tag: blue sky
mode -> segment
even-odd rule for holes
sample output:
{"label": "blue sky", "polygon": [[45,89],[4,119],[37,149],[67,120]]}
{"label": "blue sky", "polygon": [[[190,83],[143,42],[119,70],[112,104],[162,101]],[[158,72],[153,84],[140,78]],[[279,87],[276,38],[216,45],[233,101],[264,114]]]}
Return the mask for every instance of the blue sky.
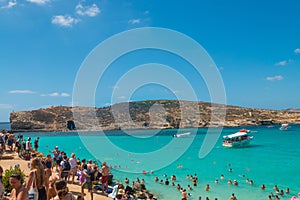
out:
{"label": "blue sky", "polygon": [[[220,0],[200,1],[157,1],[147,0],[125,1],[105,0],[101,1],[65,0],[0,0],[0,64],[1,68],[0,107],[0,121],[9,121],[9,113],[13,111],[35,109],[57,105],[72,105],[72,92],[77,73],[82,63],[88,55],[99,43],[120,32],[136,28],[147,27],[159,27],[171,29],[182,33],[192,38],[204,47],[217,66],[223,80],[228,104],[249,107],[273,109],[300,108],[299,80],[300,64],[300,0],[274,1],[224,1]],[[116,83],[118,79],[132,67],[146,63],[162,63],[175,68],[179,68],[195,88],[199,100],[211,101],[203,80],[194,76],[194,72],[190,70],[187,63],[165,52],[147,50],[127,55],[114,62],[111,70],[99,84],[95,101],[96,106],[110,105],[111,90],[119,87]],[[174,99],[176,91],[153,85],[148,85],[136,91],[131,97],[119,96],[119,101],[149,99]],[[163,76],[158,71],[157,76]]]}

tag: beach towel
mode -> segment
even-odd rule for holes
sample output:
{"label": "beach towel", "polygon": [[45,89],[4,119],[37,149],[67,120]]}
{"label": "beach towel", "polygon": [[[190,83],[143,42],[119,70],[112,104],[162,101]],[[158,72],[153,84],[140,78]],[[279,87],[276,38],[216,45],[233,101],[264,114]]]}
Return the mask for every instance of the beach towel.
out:
{"label": "beach towel", "polygon": [[108,197],[114,199],[116,197],[118,190],[118,185],[115,185],[113,188],[112,192],[108,195]]}
{"label": "beach towel", "polygon": [[[96,185],[96,189],[98,190],[102,190],[102,185]],[[108,193],[112,193],[113,191],[113,189],[111,188],[109,188],[107,189]]]}

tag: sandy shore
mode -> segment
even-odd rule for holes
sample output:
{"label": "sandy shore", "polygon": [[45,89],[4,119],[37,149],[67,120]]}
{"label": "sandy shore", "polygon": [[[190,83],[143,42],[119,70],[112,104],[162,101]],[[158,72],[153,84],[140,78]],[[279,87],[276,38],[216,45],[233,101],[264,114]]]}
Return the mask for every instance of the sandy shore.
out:
{"label": "sandy shore", "polygon": [[[12,166],[16,165],[14,164],[19,164],[22,171],[23,170],[26,176],[27,175],[28,175],[30,170],[28,167],[28,161],[23,160],[21,159],[14,153],[5,152],[1,157],[0,155],[0,165],[3,167],[4,171]],[[71,192],[75,195],[79,194],[81,190],[81,187],[77,184],[68,184],[68,187]],[[94,193],[94,200],[111,200],[111,199],[103,195],[102,195],[100,191],[98,192]],[[86,188],[84,192],[88,194],[85,196],[85,200],[90,200],[91,198]]]}

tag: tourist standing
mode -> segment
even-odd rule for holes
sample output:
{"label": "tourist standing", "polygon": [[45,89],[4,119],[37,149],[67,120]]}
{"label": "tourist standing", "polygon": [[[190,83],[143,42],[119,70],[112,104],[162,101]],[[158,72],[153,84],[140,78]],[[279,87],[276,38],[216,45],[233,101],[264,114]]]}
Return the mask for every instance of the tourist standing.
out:
{"label": "tourist standing", "polygon": [[41,138],[37,137],[34,141],[34,148],[37,153],[38,151],[39,143],[39,139]]}
{"label": "tourist standing", "polygon": [[61,173],[60,177],[65,180],[67,181],[67,179],[69,175],[70,169],[71,171],[71,166],[66,155],[63,155],[63,161],[61,161],[61,170],[60,175]]}
{"label": "tourist standing", "polygon": [[25,158],[26,160],[30,160],[30,155],[32,148],[31,142],[31,138],[29,137],[26,142],[25,145]]}
{"label": "tourist standing", "polygon": [[55,188],[55,182],[57,181],[57,177],[55,176],[51,176],[49,179],[49,186],[47,192],[47,199],[49,200],[53,200],[53,199],[57,194]]}
{"label": "tourist standing", "polygon": [[[81,187],[81,192],[84,197],[84,188],[87,187],[88,191],[89,193],[90,191],[91,199],[92,200],[93,200],[92,182],[90,176],[88,172],[88,167],[85,163],[82,167],[83,167],[82,174],[84,177],[84,181]],[[102,188],[103,190],[103,186],[102,184]]]}
{"label": "tourist standing", "polygon": [[53,155],[53,159],[55,167],[56,167],[56,171],[58,171],[58,168],[60,164],[59,161],[60,163],[59,158],[60,152],[58,146],[56,146],[54,150],[53,152],[52,150]]}
{"label": "tourist standing", "polygon": [[50,174],[48,176],[48,179],[52,174],[53,164],[54,166],[53,161],[50,154],[48,154],[45,159],[44,161],[45,165],[45,168],[46,174]]}
{"label": "tourist standing", "polygon": [[46,191],[48,195],[49,191],[49,187],[50,183],[49,180],[52,175],[53,163],[53,161],[50,154],[48,154],[45,159],[44,162],[45,175]]}
{"label": "tourist standing", "polygon": [[72,184],[76,183],[74,182],[76,173],[77,173],[77,166],[76,157],[74,153],[72,153],[71,155],[71,159],[70,157],[69,162],[71,167],[70,172],[68,178],[68,182],[70,178],[72,175]]}
{"label": "tourist standing", "polygon": [[7,144],[11,152],[12,150],[13,152],[13,145],[15,142],[15,137],[13,133],[8,133],[8,137]]}
{"label": "tourist standing", "polygon": [[30,171],[27,184],[26,183],[26,188],[29,190],[33,183],[35,182],[38,190],[38,200],[47,200],[47,198],[45,186],[46,185],[45,178],[45,174],[44,167],[41,162],[39,158],[34,158],[31,162],[31,166],[32,170]]}
{"label": "tourist standing", "polygon": [[6,148],[6,147],[5,143],[6,145],[5,136],[4,132],[0,132],[0,153],[4,153]]}
{"label": "tourist standing", "polygon": [[17,173],[18,174],[12,174],[9,179],[9,182],[12,188],[13,188],[11,192],[10,199],[11,200],[28,200],[28,192],[27,188],[24,187],[22,183],[21,174]]}
{"label": "tourist standing", "polygon": [[20,135],[18,136],[17,137],[17,138],[15,142],[15,152],[19,155],[17,156],[21,156],[23,154],[19,152],[22,152],[22,139]]}
{"label": "tourist standing", "polygon": [[105,189],[108,193],[108,180],[109,172],[109,168],[106,164],[106,162],[103,162],[102,165],[101,172],[102,176],[101,176],[100,180],[102,184],[102,191],[104,194]]}

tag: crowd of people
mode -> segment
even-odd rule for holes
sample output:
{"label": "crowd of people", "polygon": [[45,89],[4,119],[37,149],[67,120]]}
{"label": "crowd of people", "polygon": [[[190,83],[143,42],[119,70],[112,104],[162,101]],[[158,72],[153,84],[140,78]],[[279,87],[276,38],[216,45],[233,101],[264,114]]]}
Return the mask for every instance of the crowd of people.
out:
{"label": "crowd of people", "polygon": [[[66,152],[59,150],[57,145],[47,156],[43,157],[38,151],[39,143],[39,137],[36,137],[32,146],[30,136],[25,140],[22,135],[15,137],[14,134],[8,131],[0,131],[0,146],[1,154],[5,153],[6,151],[15,152],[23,159],[28,160],[28,167],[30,168],[30,172],[27,177],[25,183],[22,183],[21,174],[12,174],[9,181],[13,189],[10,195],[10,199],[15,200],[27,200],[30,195],[30,190],[32,186],[38,190],[38,200],[63,199],[65,200],[70,199],[75,199],[67,190],[67,183],[74,184],[81,184],[81,194],[78,199],[82,199],[86,195],[83,191],[87,188],[92,200],[93,200],[93,183],[97,183],[101,182],[102,188],[102,193],[107,194],[108,192],[108,185],[110,170],[106,163],[107,162],[102,162],[99,169],[98,163],[91,160],[81,159],[76,159],[76,156],[73,152],[68,158]],[[0,166],[0,176],[1,184],[3,187],[2,180],[3,169]]]}
{"label": "crowd of people", "polygon": [[97,161],[82,159],[76,158],[76,154],[72,153],[69,158],[65,152],[59,150],[57,145],[52,152],[53,154],[52,158],[50,154],[47,155],[45,161],[44,159],[44,164],[46,169],[48,168],[47,172],[49,172],[49,176],[51,176],[51,168],[54,168],[56,172],[60,178],[73,184],[78,183],[81,187],[81,192],[82,196],[85,196],[84,190],[87,189],[90,194],[92,200],[93,198],[93,184],[101,182],[101,186],[102,193],[107,194],[108,192],[108,185],[110,172],[110,168],[107,166],[106,162],[102,162],[100,166],[98,165]]}
{"label": "crowd of people", "polygon": [[[53,185],[49,180],[45,172],[45,168],[43,165],[42,159],[36,157],[31,160],[30,163],[31,168],[27,178],[24,180],[21,173],[14,173],[10,175],[9,179],[9,183],[12,189],[9,195],[8,200],[26,200],[30,199],[37,200],[73,200],[77,199],[68,191],[67,183],[65,180],[57,178]],[[19,165],[15,165],[14,168],[19,168]],[[0,166],[1,170],[3,168]]]}
{"label": "crowd of people", "polygon": [[[69,157],[65,151],[64,151],[55,146],[54,150],[49,151],[49,155],[43,156],[38,152],[39,142],[39,137],[35,138],[33,145],[30,137],[25,139],[22,135],[15,137],[14,134],[7,131],[8,132],[1,132],[1,138],[4,139],[0,141],[1,149],[1,153],[8,151],[15,151],[22,159],[27,160],[30,171],[23,184],[21,174],[12,174],[9,181],[13,189],[10,194],[10,200],[22,200],[33,199],[30,197],[33,184],[37,191],[38,200],[68,200],[83,199],[86,195],[85,190],[88,191],[91,200],[95,199],[94,198],[93,192],[98,189],[103,195],[108,196],[113,199],[120,200],[135,199],[136,196],[151,200],[155,198],[146,189],[145,182],[138,179],[130,186],[129,179],[125,180],[126,187],[120,182],[112,188],[109,188],[109,184],[112,180],[112,175],[110,172],[110,167],[104,162],[76,158],[75,153],[71,153]],[[67,184],[75,184],[81,186],[80,194],[75,197],[68,189]],[[0,177],[1,179],[2,173],[0,173]]]}
{"label": "crowd of people", "polygon": [[121,182],[114,186],[112,192],[107,196],[109,197],[116,200],[127,200],[140,199],[155,200],[154,195],[151,193],[146,189],[145,181],[144,179],[140,180],[138,177],[135,181],[134,180],[130,186],[130,182],[128,178],[124,178],[126,179],[124,181],[125,185]]}
{"label": "crowd of people", "polygon": [[[185,187],[179,183],[183,181],[182,180],[177,181],[177,177],[174,174],[169,177],[165,174],[163,175],[164,179],[160,179],[157,175],[154,179],[155,182],[164,185],[168,186],[170,185],[177,189],[181,195],[181,200],[185,200],[189,199],[192,195],[192,192],[195,187],[199,187],[198,184],[198,177],[196,173],[193,175],[186,175],[186,180],[192,182]],[[266,199],[271,200],[280,200],[280,196],[282,196],[286,194],[290,194],[290,189],[288,188],[287,187],[285,191],[281,189],[279,189],[276,184],[273,188],[273,192],[270,193],[266,198]],[[239,182],[236,180],[231,181],[231,179],[228,179],[227,184],[229,185],[238,186]],[[254,181],[247,178],[243,175],[239,176],[245,178],[245,182],[250,185],[254,186]],[[210,184],[206,184],[204,188],[205,191],[208,192],[212,189],[211,188]],[[229,198],[231,200],[237,200],[237,198],[233,192]],[[226,182],[225,177],[222,173],[219,179],[224,182]],[[263,184],[259,186],[261,190],[265,190],[267,185]],[[219,184],[219,180],[217,177],[214,182],[215,184]],[[198,200],[202,200],[202,196],[198,196]],[[210,198],[205,196],[205,200],[209,200]],[[232,172],[232,168],[230,168],[228,172]],[[216,198],[215,196],[214,200],[218,200],[217,196]],[[180,182],[178,183],[176,185],[176,182]],[[195,199],[195,197],[192,198]]]}
{"label": "crowd of people", "polygon": [[34,141],[32,146],[31,136],[26,139],[23,138],[23,135],[19,135],[16,137],[13,132],[7,131],[8,130],[3,130],[1,131],[0,132],[0,154],[2,154],[7,150],[16,152],[22,158],[26,160],[30,160],[32,151],[38,152],[39,144],[39,137],[36,137]]}

